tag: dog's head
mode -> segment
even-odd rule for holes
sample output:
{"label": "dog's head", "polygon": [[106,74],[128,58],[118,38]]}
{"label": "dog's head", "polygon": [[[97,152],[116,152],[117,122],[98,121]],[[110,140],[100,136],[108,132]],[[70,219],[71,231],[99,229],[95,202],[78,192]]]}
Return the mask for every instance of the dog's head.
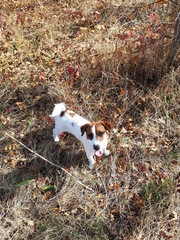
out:
{"label": "dog's head", "polygon": [[111,123],[106,121],[101,121],[99,122],[93,122],[85,124],[81,126],[81,136],[83,136],[86,132],[86,137],[92,146],[94,150],[95,155],[100,156],[103,154],[103,150],[107,144],[107,136],[109,131],[110,133],[111,129]]}

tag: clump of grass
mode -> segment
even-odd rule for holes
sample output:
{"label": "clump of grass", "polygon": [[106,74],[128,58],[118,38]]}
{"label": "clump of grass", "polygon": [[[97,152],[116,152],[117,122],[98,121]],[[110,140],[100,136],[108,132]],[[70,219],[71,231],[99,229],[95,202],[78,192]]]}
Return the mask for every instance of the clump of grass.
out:
{"label": "clump of grass", "polygon": [[173,192],[174,192],[175,188],[175,186],[171,177],[170,178],[166,180],[162,183],[159,183],[151,181],[150,183],[144,186],[145,196],[145,201],[150,207],[153,205],[160,206],[158,205],[163,205],[163,201],[165,200],[166,202],[166,198],[170,197]]}
{"label": "clump of grass", "polygon": [[[35,220],[31,215],[27,213],[30,208],[31,203],[29,202],[31,193],[30,187],[26,186],[27,187],[21,187],[20,191],[17,189],[14,197],[9,198],[6,203],[2,204],[1,205],[1,217],[0,215],[1,223],[1,238],[4,239],[26,239],[33,235],[33,231],[34,233]],[[7,199],[7,193],[5,193],[5,199]]]}

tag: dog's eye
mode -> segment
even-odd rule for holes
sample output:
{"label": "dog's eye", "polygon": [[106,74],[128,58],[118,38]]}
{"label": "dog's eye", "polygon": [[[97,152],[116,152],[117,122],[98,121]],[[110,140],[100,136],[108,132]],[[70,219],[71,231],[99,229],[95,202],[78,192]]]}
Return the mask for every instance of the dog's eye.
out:
{"label": "dog's eye", "polygon": [[93,133],[89,133],[88,136],[88,138],[92,140],[93,138]]}
{"label": "dog's eye", "polygon": [[98,134],[96,134],[100,137],[102,137],[104,133],[105,132],[98,132]]}

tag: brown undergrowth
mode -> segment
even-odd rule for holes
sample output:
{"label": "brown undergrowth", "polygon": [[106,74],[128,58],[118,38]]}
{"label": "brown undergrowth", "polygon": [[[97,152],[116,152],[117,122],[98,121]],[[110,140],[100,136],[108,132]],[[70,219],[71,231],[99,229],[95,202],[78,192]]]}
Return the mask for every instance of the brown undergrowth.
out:
{"label": "brown undergrowth", "polygon": [[[173,67],[169,70],[167,64],[167,58],[173,36],[173,29],[179,6],[178,1],[160,1],[156,2],[134,1],[86,1],[4,1],[1,5],[0,28],[1,57],[0,64],[0,97],[1,101],[0,144],[0,225],[1,239],[152,239],[178,239],[179,201],[180,182],[179,167],[179,141],[180,71],[178,67],[179,55],[177,54]],[[53,120],[49,117],[53,108],[53,104],[62,101],[79,114],[91,120],[105,119],[111,121],[113,127],[108,145],[112,155],[98,159],[94,170],[90,171],[82,145],[72,136],[68,135],[59,143],[55,143],[52,138]],[[20,144],[7,136],[6,132],[24,144],[33,151],[67,170],[74,178],[70,177],[61,169],[51,165],[39,158]],[[94,191],[89,191],[73,179],[80,181]]]}

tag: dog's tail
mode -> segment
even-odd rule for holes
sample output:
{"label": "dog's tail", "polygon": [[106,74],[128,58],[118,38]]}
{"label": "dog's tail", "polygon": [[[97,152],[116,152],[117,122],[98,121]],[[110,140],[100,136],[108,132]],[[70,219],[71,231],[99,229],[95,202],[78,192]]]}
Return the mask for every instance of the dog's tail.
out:
{"label": "dog's tail", "polygon": [[55,117],[61,115],[61,113],[65,111],[66,109],[66,107],[64,103],[58,103],[60,104],[55,104],[55,106],[51,115],[49,116],[51,117]]}

